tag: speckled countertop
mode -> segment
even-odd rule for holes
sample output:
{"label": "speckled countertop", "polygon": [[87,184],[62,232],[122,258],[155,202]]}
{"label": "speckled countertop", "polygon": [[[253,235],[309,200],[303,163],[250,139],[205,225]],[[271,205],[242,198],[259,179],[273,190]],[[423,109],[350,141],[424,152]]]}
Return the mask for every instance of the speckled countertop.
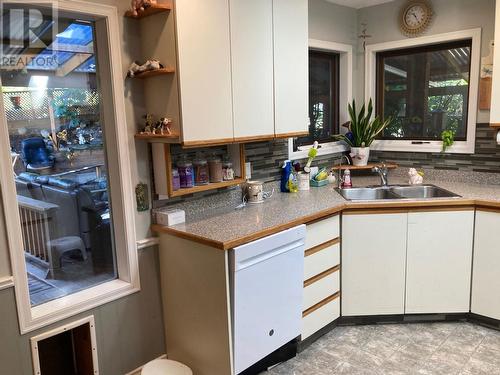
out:
{"label": "speckled countertop", "polygon": [[[158,232],[167,233],[207,244],[222,249],[229,249],[252,240],[304,223],[334,214],[344,209],[369,208],[450,206],[470,205],[474,204],[500,206],[500,176],[470,172],[466,176],[457,172],[426,173],[425,183],[435,184],[462,196],[458,198],[414,200],[387,200],[352,202],[346,200],[334,190],[334,184],[296,193],[280,193],[278,189],[271,198],[261,204],[248,205],[240,209],[235,209],[236,204],[229,200],[218,206],[207,204],[205,208],[203,203],[198,202],[194,210],[178,204],[174,207],[186,209],[186,223],[168,227],[156,225],[152,228]],[[354,187],[380,184],[378,176],[359,177],[353,176]],[[390,184],[407,184],[407,178],[399,172],[393,173],[390,177]]]}

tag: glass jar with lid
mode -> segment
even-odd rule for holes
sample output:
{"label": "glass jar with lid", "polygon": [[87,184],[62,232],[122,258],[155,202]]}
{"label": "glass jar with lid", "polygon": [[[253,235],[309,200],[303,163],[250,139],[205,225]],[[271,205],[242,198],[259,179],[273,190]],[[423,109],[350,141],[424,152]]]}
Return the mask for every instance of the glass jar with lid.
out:
{"label": "glass jar with lid", "polygon": [[203,155],[200,151],[196,156],[193,162],[194,170],[194,181],[195,185],[205,185],[209,183],[209,172],[207,159]]}
{"label": "glass jar with lid", "polygon": [[211,183],[223,182],[222,159],[219,157],[214,153],[208,158],[209,174],[209,179]]}
{"label": "glass jar with lid", "polygon": [[226,181],[230,181],[234,180],[234,173],[233,164],[227,156],[223,159],[222,166],[222,170],[223,180]]}
{"label": "glass jar with lid", "polygon": [[187,156],[183,154],[179,158],[177,164],[177,168],[179,176],[180,188],[192,188],[194,185],[194,178],[193,163],[188,160]]}

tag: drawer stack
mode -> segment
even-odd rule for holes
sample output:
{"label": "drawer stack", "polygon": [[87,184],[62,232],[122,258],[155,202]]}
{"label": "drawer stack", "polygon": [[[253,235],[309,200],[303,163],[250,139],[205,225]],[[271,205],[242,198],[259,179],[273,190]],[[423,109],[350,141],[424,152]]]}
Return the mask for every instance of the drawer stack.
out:
{"label": "drawer stack", "polygon": [[304,265],[304,285],[302,341],[340,317],[340,219],[337,215],[332,217],[307,225]]}

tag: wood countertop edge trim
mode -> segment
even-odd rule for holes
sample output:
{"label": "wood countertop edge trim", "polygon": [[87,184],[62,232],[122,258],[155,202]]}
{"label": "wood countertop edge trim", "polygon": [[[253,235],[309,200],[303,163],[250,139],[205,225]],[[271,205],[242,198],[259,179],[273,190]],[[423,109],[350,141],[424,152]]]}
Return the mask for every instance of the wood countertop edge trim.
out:
{"label": "wood countertop edge trim", "polygon": [[489,201],[485,200],[464,199],[456,200],[418,201],[410,202],[352,203],[348,202],[342,203],[335,207],[327,209],[272,227],[232,240],[224,242],[214,240],[170,227],[154,224],[151,227],[154,232],[170,234],[185,239],[190,240],[222,250],[228,250],[241,245],[302,224],[306,224],[341,213],[348,214],[352,214],[385,212],[385,213],[406,211],[437,210],[442,209],[443,211],[467,209],[492,210],[496,210],[500,213],[500,202]]}

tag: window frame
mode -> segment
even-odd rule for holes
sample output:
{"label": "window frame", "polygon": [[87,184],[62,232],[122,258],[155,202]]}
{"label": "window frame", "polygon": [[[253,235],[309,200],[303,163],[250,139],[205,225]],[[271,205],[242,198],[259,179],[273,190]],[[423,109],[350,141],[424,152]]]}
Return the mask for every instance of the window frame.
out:
{"label": "window frame", "polygon": [[[106,151],[109,168],[110,193],[113,204],[113,215],[118,278],[61,298],[32,307],[30,301],[20,222],[16,196],[16,190],[9,153],[9,137],[3,101],[0,101],[0,184],[1,196],[4,206],[7,237],[21,334],[26,333],[131,294],[140,291],[140,284],[136,241],[134,195],[132,185],[132,181],[128,133],[122,127],[126,123],[121,51],[121,41],[118,11],[116,7],[80,1],[58,0],[55,4],[59,13],[66,13],[95,21],[96,33],[96,43],[99,47],[98,55],[110,62],[98,66],[101,82],[110,82],[106,85],[101,85],[102,107],[108,109],[102,113],[106,124]],[[52,5],[51,1],[36,1],[37,5]]]}
{"label": "window frame", "polygon": [[[313,39],[309,39],[309,50],[312,51],[336,53],[339,54],[339,121],[340,132],[346,132],[340,125],[350,120],[347,109],[347,105],[352,101],[353,83],[353,49],[352,45],[341,43]],[[339,141],[328,142],[320,143],[320,147],[317,155],[328,155],[343,152],[348,150],[348,146],[344,143]],[[288,158],[292,160],[307,158],[309,150],[313,147],[309,145],[300,146],[297,151],[294,151],[293,137],[288,139]]]}
{"label": "window frame", "polygon": [[[459,140],[446,150],[446,153],[471,154],[475,152],[475,146],[477,111],[477,106],[479,83],[480,66],[481,28],[471,29],[395,41],[367,45],[365,56],[365,102],[372,98],[376,109],[379,105],[377,101],[377,53],[395,50],[400,50],[458,41],[468,39],[472,39],[470,66],[470,76],[467,115],[467,135],[464,141]],[[371,147],[372,150],[389,151],[434,153],[442,151],[442,142],[438,140],[434,141],[426,139],[402,140],[394,140],[380,139],[374,141]]]}
{"label": "window frame", "polygon": [[[339,130],[340,126],[339,122],[340,92],[340,55],[338,52],[326,51],[322,51],[311,49],[308,51],[309,57],[309,61],[313,58],[319,58],[330,63],[332,69],[330,77],[330,82],[329,99],[333,99],[330,104],[330,109],[334,108],[337,109],[328,115],[330,120],[328,125],[331,127],[330,132],[335,135]],[[320,143],[327,143],[331,140],[324,137],[325,138],[315,139]],[[297,147],[297,148],[305,145],[310,145],[315,141],[309,142],[311,140],[308,139],[306,143]],[[310,134],[307,136],[294,138],[294,142],[301,138],[309,138],[311,137]],[[309,64],[309,69],[311,68],[311,64]],[[310,96],[309,101],[310,103]]]}

